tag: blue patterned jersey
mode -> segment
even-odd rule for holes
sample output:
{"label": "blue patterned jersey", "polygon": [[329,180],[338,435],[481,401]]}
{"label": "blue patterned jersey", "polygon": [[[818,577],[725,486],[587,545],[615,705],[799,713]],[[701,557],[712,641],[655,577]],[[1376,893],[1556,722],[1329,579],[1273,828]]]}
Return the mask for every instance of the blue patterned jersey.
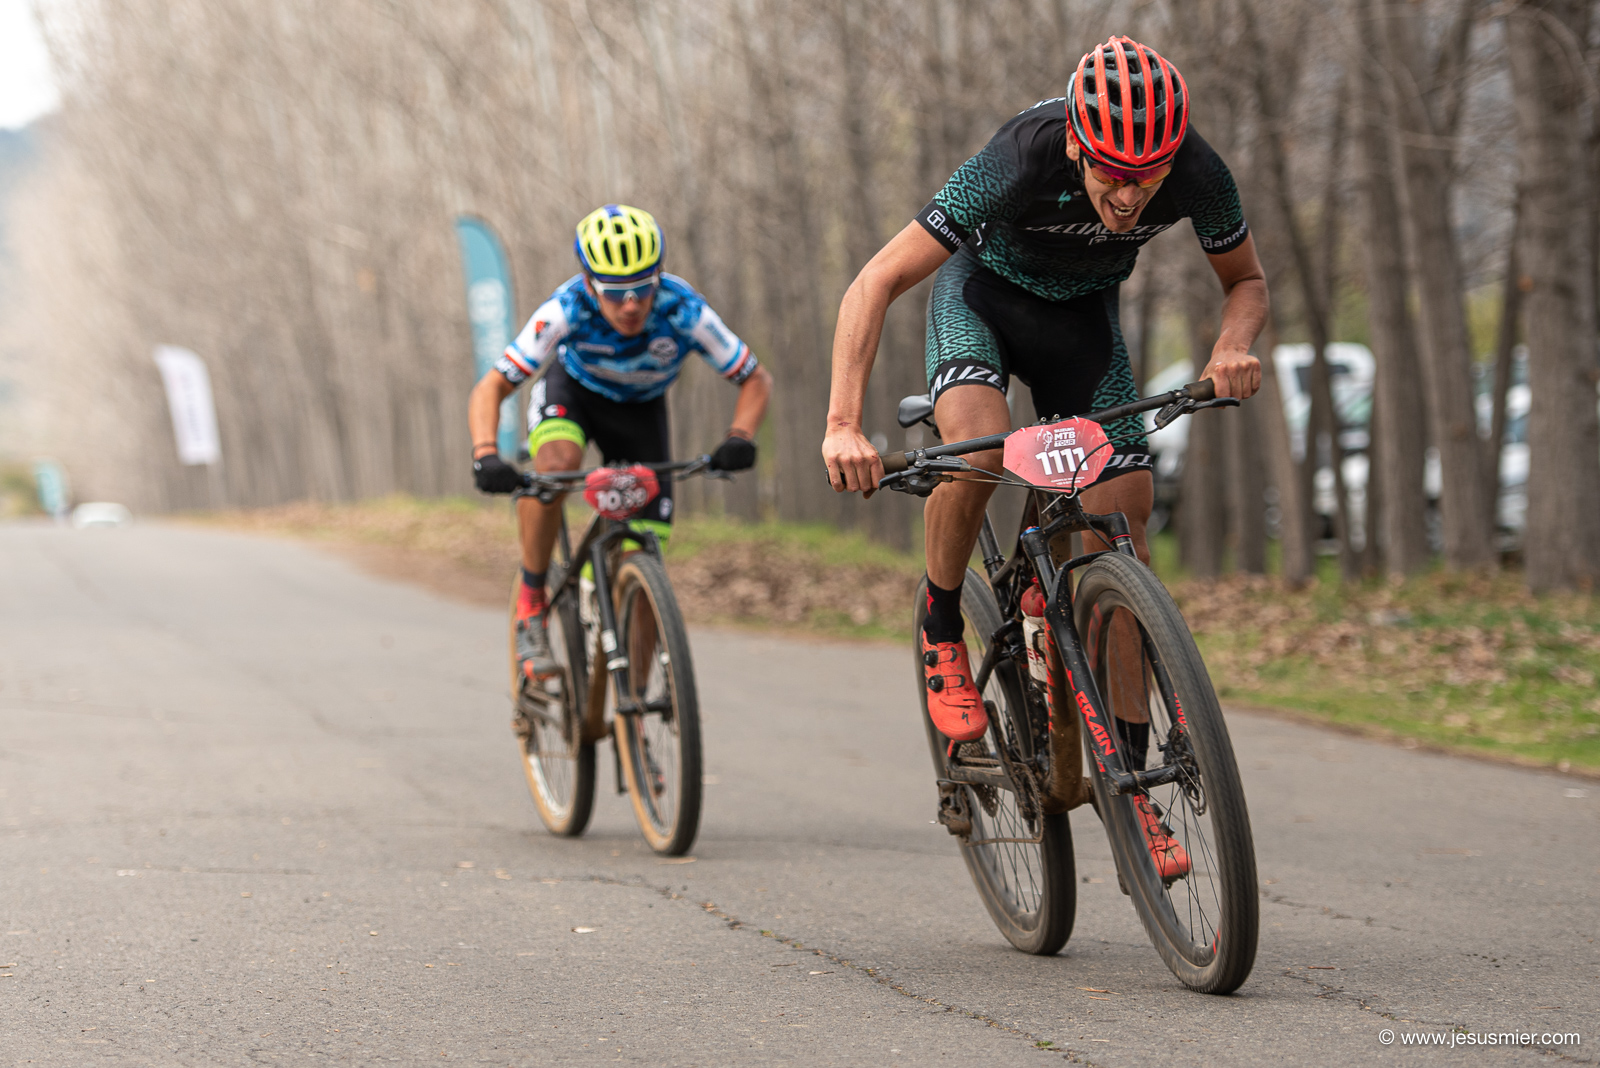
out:
{"label": "blue patterned jersey", "polygon": [[1205,252],[1215,255],[1236,249],[1249,236],[1237,188],[1227,166],[1191,125],[1173,160],[1172,172],[1141,212],[1139,223],[1127,234],[1108,231],[1088,198],[1078,165],[1067,157],[1068,122],[1063,97],[1039,103],[1006,122],[979,153],[962,164],[917,218],[926,231],[952,253],[965,245],[985,266],[1028,291],[1047,300],[1065,301],[1113,286],[1129,277],[1142,244],[1188,217]]}
{"label": "blue patterned jersey", "polygon": [[745,381],[758,365],[750,349],[723,324],[719,316],[690,284],[675,275],[663,274],[651,311],[640,334],[624,338],[605,320],[579,274],[562,285],[541,305],[495,366],[515,386],[557,358],[572,379],[587,389],[618,403],[641,403],[660,397],[678,376],[685,358],[696,352],[721,375],[737,384]]}

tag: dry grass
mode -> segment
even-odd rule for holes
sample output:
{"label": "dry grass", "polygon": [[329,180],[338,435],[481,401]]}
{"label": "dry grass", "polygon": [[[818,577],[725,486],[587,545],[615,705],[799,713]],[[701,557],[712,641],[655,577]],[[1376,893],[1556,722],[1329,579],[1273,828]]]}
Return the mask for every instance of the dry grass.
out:
{"label": "dry grass", "polygon": [[[1600,770],[1600,604],[1589,594],[1533,598],[1513,574],[1474,576],[1434,574],[1398,586],[1322,584],[1291,593],[1270,579],[1237,576],[1209,583],[1166,576],[1206,658],[1219,694],[1233,701],[1289,709],[1324,722],[1437,747],[1578,770]],[[668,564],[684,614],[691,622],[782,628],[842,637],[904,640],[910,627],[911,597],[921,572],[920,554],[899,554],[827,527],[682,518],[667,548]],[[485,604],[501,605],[517,559],[513,524],[505,503],[396,497],[350,505],[302,504],[195,518],[233,528],[314,539],[349,552],[375,570]]]}
{"label": "dry grass", "polygon": [[1270,579],[1237,576],[1214,582],[1178,582],[1172,590],[1197,638],[1220,695],[1295,709],[1338,723],[1369,728],[1445,748],[1516,755],[1536,763],[1600,769],[1600,604],[1587,593],[1534,598],[1521,586],[1515,574],[1453,575],[1440,573],[1416,578],[1402,585],[1320,586],[1292,594]]}

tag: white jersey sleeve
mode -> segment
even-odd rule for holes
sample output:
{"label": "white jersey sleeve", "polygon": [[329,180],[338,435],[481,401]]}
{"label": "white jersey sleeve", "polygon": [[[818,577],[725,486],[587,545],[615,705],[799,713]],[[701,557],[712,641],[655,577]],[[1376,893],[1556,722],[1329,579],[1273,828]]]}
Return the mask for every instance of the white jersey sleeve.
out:
{"label": "white jersey sleeve", "polygon": [[737,384],[742,384],[757,367],[757,362],[748,345],[730,331],[709,304],[702,303],[700,315],[689,333],[705,359],[720,375]]}
{"label": "white jersey sleeve", "polygon": [[571,331],[572,325],[559,300],[553,297],[541,305],[494,366],[515,386],[544,369],[555,357],[560,343]]}

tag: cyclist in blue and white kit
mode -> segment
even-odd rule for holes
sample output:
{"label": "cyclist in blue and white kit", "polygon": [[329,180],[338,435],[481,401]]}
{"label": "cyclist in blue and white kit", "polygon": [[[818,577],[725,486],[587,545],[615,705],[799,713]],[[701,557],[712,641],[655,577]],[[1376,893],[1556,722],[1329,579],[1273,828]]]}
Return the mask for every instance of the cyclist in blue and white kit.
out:
{"label": "cyclist in blue and white kit", "polygon": [[[740,390],[730,430],[712,456],[712,467],[729,472],[751,468],[756,458],[755,440],[771,391],[771,376],[689,282],[661,271],[662,234],[651,214],[625,205],[605,205],[578,223],[574,245],[582,270],[541,305],[493,369],[476,384],[468,401],[476,483],[484,493],[510,493],[521,486],[519,471],[498,456],[495,440],[501,402],[525,380],[537,378],[529,400],[529,449],[539,473],[579,469],[586,444],[594,440],[606,461],[665,462],[671,459],[666,393],[689,355],[698,354]],[[517,609],[517,653],[526,675],[544,678],[558,671],[545,630],[545,578],[560,523],[560,500],[547,505],[530,496],[517,502],[523,577]],[[660,493],[637,522],[665,537],[672,517],[671,479],[662,473]]]}

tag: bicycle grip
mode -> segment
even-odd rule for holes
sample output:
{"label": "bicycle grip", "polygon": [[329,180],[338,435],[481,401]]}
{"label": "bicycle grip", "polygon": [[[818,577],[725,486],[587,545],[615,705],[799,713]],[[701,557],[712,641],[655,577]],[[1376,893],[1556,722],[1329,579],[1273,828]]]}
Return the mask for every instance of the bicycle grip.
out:
{"label": "bicycle grip", "polygon": [[909,467],[910,455],[904,452],[893,452],[880,455],[885,475],[904,471]]}
{"label": "bicycle grip", "polygon": [[1184,387],[1190,398],[1197,402],[1206,402],[1215,399],[1216,395],[1214,380],[1205,379]]}

